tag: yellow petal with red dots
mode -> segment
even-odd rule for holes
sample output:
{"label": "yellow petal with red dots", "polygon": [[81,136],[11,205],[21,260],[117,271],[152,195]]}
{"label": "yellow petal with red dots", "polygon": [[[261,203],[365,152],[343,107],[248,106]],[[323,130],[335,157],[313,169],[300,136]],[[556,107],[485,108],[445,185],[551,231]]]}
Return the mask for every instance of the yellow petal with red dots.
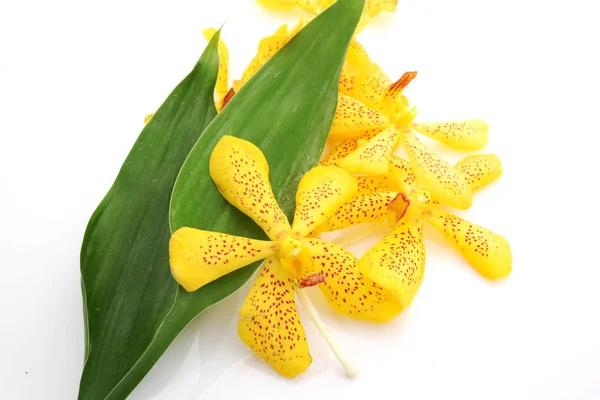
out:
{"label": "yellow petal with red dots", "polygon": [[356,76],[360,71],[371,63],[369,56],[364,47],[355,39],[353,39],[350,44],[347,52],[344,67],[341,72],[339,84],[339,92],[349,96],[353,96],[354,84]]}
{"label": "yellow petal with red dots", "polygon": [[295,282],[286,269],[274,258],[269,258],[261,269],[239,313],[238,332],[241,340],[280,374],[289,378],[293,378],[306,370],[312,362],[303,328],[300,321],[296,306],[294,294]]}
{"label": "yellow petal with red dots", "polygon": [[274,240],[289,234],[290,226],[286,217],[279,207],[273,193],[269,179],[269,168],[266,160],[260,149],[250,142],[230,136],[223,136],[219,141],[211,154],[209,165],[210,174],[218,189],[227,201],[251,218],[265,231],[269,237]]}
{"label": "yellow petal with red dots", "polygon": [[364,105],[353,98],[340,93],[338,96],[338,102],[331,129],[329,135],[335,139],[344,139],[361,136],[366,133],[375,134],[390,126],[391,123],[388,118]]}
{"label": "yellow petal with red dots", "polygon": [[258,48],[257,56],[261,64],[261,66],[265,63],[275,54],[296,34],[299,29],[295,29],[287,33],[287,28],[284,24],[285,29],[282,29],[274,35],[266,37],[260,40]]}
{"label": "yellow petal with red dots", "polygon": [[482,148],[487,144],[488,138],[488,126],[484,121],[478,120],[464,120],[466,121],[443,122],[415,123],[413,127],[415,130],[433,139],[458,149],[473,150],[478,150]]}
{"label": "yellow petal with red dots", "polygon": [[300,181],[296,196],[296,209],[292,226],[292,233],[297,238],[302,238],[319,226],[341,206],[355,196],[358,189],[356,178],[346,171],[337,167],[333,167],[319,166],[312,169],[305,174]]}
{"label": "yellow petal with red dots", "polygon": [[273,35],[265,37],[260,41],[256,55],[246,68],[240,80],[235,80],[233,86],[236,93],[271,57],[286,45],[289,40],[306,25],[307,21],[301,20],[294,28],[288,31],[287,25],[281,25]]}
{"label": "yellow petal with red dots", "polygon": [[395,293],[402,305],[406,308],[410,305],[423,279],[426,258],[423,237],[422,221],[409,218],[401,220],[395,229],[372,248],[364,254],[359,263],[359,269],[366,277],[379,284],[386,289]]}
{"label": "yellow petal with red dots", "polygon": [[380,221],[385,220],[389,211],[387,207],[396,196],[398,192],[379,192],[367,194],[357,196],[337,209],[338,210],[314,231],[317,232],[328,232],[337,230],[362,223]]}
{"label": "yellow petal with red dots", "polygon": [[349,72],[344,68],[341,72],[339,83],[339,93],[346,95],[351,96],[353,91],[355,76]]}
{"label": "yellow petal with red dots", "polygon": [[357,259],[349,252],[337,246],[319,239],[305,239],[304,241],[310,247],[315,271],[324,276],[326,280],[318,286],[335,311],[355,319],[368,320],[379,322],[385,322],[389,321],[399,314],[403,308],[394,294],[361,274],[357,266]]}
{"label": "yellow petal with red dots", "polygon": [[399,186],[391,179],[387,176],[383,175],[377,176],[357,176],[358,189],[357,196],[359,195],[372,194],[380,192],[396,192],[400,190]]}
{"label": "yellow petal with red dots", "polygon": [[505,238],[483,227],[471,223],[452,214],[433,210],[431,215],[426,217],[428,222],[432,224],[444,237],[449,240],[452,244],[481,275],[489,279],[496,279],[504,277],[510,274],[512,270],[512,256],[510,246]]}
{"label": "yellow petal with red dots", "polygon": [[377,175],[385,175],[388,171],[389,160],[392,152],[397,146],[402,135],[402,131],[396,125],[392,125],[378,134],[366,143],[340,161],[339,166],[354,174]]}
{"label": "yellow petal with red dots", "polygon": [[360,72],[355,76],[352,94],[353,97],[369,107],[378,111],[386,112],[382,101],[384,94],[392,83],[390,79],[377,63],[370,63],[360,70]]}
{"label": "yellow petal with red dots", "polygon": [[396,190],[409,194],[419,189],[416,180],[416,179],[409,161],[393,155],[392,154],[389,161],[390,163],[389,171],[388,175],[398,189]]}
{"label": "yellow petal with red dots", "polygon": [[361,137],[357,137],[345,140],[336,145],[331,152],[330,152],[320,161],[319,165],[324,166],[338,166],[341,160],[343,159],[358,148],[358,144],[360,140],[367,140],[371,137],[366,134]]}
{"label": "yellow petal with red dots", "polygon": [[207,284],[231,272],[274,254],[279,246],[273,242],[256,240],[219,233],[184,227],[177,230],[171,237],[169,243],[169,252],[171,272],[177,282],[183,286],[188,292],[194,291]]}
{"label": "yellow petal with red dots", "polygon": [[372,63],[365,48],[355,39],[353,39],[350,44],[347,52],[344,66],[347,70],[355,75],[362,69],[369,66]]}
{"label": "yellow petal with red dots", "polygon": [[420,188],[429,192],[433,200],[460,209],[468,209],[472,203],[472,192],[465,178],[457,173],[452,166],[425,147],[422,143],[411,131],[405,133],[403,140],[403,145],[411,163],[412,169]]}
{"label": "yellow petal with red dots", "polygon": [[493,154],[482,154],[467,157],[457,163],[454,168],[460,175],[464,177],[474,193],[489,184],[493,182],[501,176],[503,171],[501,162],[497,156]]}
{"label": "yellow petal with red dots", "polygon": [[[219,99],[223,99],[227,94],[229,87],[228,76],[229,52],[224,42],[220,39],[218,47],[219,63],[219,67],[216,85],[215,86],[215,90]],[[204,29],[202,32],[204,36],[209,41],[217,31],[213,27],[208,29]]]}

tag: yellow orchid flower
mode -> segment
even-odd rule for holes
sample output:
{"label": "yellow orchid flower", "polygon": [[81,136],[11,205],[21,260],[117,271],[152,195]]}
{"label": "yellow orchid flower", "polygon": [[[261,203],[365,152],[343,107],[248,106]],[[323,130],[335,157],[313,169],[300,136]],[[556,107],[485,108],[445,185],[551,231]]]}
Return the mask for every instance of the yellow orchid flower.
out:
{"label": "yellow orchid flower", "polygon": [[354,318],[386,322],[401,312],[402,307],[393,294],[363,276],[358,270],[358,260],[344,249],[319,239],[306,237],[316,226],[320,225],[342,205],[353,197],[357,190],[356,179],[345,170],[335,167],[316,167],[305,174],[298,186],[294,221],[291,226],[276,201],[270,185],[268,164],[262,152],[250,142],[229,136],[220,139],[212,153],[209,163],[210,174],[218,189],[225,199],[256,222],[271,240],[263,241],[185,227],[178,229],[171,237],[169,247],[172,276],[188,291],[193,291],[231,272],[259,260],[266,259],[239,313],[238,329],[241,340],[283,376],[294,377],[307,369],[312,360],[296,308],[294,294],[298,295],[313,320],[350,376],[356,374],[356,369],[343,356],[327,332],[304,291],[305,287],[318,286],[331,306],[338,312]]}
{"label": "yellow orchid flower", "polygon": [[354,174],[377,175],[386,175],[390,157],[395,149],[401,144],[406,152],[423,189],[428,191],[434,199],[459,209],[468,209],[472,202],[472,194],[466,182],[452,169],[450,165],[425,147],[415,134],[415,131],[455,148],[471,150],[481,149],[488,141],[488,128],[484,121],[477,120],[431,123],[415,123],[416,109],[410,106],[407,98],[403,95],[403,91],[416,76],[416,72],[407,72],[394,84],[381,68],[363,55],[355,62],[354,73],[347,73],[340,87],[339,100],[330,135],[330,143],[334,144],[333,151],[324,159],[323,164],[340,166]]}
{"label": "yellow orchid flower", "polygon": [[[386,236],[360,259],[359,268],[364,275],[396,294],[404,308],[409,306],[422,280],[425,266],[425,249],[423,241],[423,223],[427,222],[440,231],[480,274],[489,279],[497,279],[509,275],[512,269],[512,258],[509,244],[503,237],[485,228],[471,223],[452,214],[437,210],[430,193],[418,186],[419,178],[413,173],[408,161],[392,156],[389,175],[374,177],[367,176],[359,177],[359,190],[354,198],[340,207],[325,223],[317,228],[314,232],[325,232],[344,228],[359,223],[391,220],[393,227],[392,232]],[[500,177],[502,170],[501,162],[494,154],[469,156],[456,164],[455,169],[468,183],[473,193]]]}

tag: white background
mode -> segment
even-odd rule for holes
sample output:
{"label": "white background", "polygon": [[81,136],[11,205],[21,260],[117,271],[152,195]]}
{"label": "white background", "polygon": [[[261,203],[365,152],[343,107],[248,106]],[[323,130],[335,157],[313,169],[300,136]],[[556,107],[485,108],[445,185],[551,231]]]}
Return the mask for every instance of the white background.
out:
{"label": "white background", "polygon": [[[497,153],[504,163],[504,177],[475,196],[474,208],[459,214],[506,236],[512,245],[515,270],[508,280],[491,283],[481,278],[431,230],[426,230],[428,261],[425,280],[411,308],[387,326],[352,322],[321,307],[323,319],[362,370],[355,381],[348,380],[316,330],[304,319],[314,361],[307,373],[294,380],[282,379],[238,340],[235,319],[245,289],[199,317],[176,341],[132,395],[133,399],[333,398],[476,399],[600,399],[600,264],[598,250],[598,126],[600,64],[597,58],[599,31],[594,1],[476,0],[400,0],[397,14],[380,17],[359,36],[373,57],[394,79],[408,69],[420,72],[405,93],[419,109],[419,121],[482,118],[490,124],[490,143],[484,151]],[[76,396],[83,358],[83,326],[78,255],[87,220],[108,189],[142,126],[144,116],[155,109],[194,64],[205,45],[200,28],[220,25],[227,19],[223,35],[231,51],[232,77],[238,77],[255,52],[257,40],[293,18],[265,12],[250,0],[143,2],[108,1],[104,2],[53,1],[3,1],[0,6],[0,283],[0,399],[70,399]],[[434,149],[453,162],[465,156],[436,145]]]}

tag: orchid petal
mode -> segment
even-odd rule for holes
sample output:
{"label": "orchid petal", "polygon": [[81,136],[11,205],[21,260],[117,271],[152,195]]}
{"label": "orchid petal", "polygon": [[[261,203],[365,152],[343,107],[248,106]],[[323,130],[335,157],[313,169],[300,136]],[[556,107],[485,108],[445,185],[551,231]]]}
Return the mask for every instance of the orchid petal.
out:
{"label": "orchid petal", "polygon": [[340,206],[350,200],[356,193],[358,189],[356,180],[349,172],[337,167],[328,167],[320,166],[310,170],[304,175],[299,184],[296,196],[296,208],[292,228],[292,233],[297,238],[302,238],[324,222],[329,216],[333,215]]}
{"label": "orchid petal", "polygon": [[274,196],[269,179],[269,168],[266,160],[260,149],[250,142],[230,136],[223,136],[216,145],[210,157],[209,166],[210,174],[218,189],[226,200],[256,222],[273,241],[290,233],[290,225],[285,215],[280,208]]}
{"label": "orchid petal", "polygon": [[464,120],[466,121],[444,122],[414,123],[413,128],[420,133],[440,142],[458,149],[473,150],[478,150],[482,148],[487,144],[488,138],[488,126],[484,121],[478,120]]}
{"label": "orchid petal", "polygon": [[390,321],[402,311],[402,307],[392,292],[386,290],[360,273],[357,267],[358,260],[350,253],[340,247],[324,241],[315,238],[304,240],[310,248],[316,270],[325,277],[325,281],[319,287],[327,300],[336,311],[352,318],[382,322]]}
{"label": "orchid petal", "polygon": [[[219,67],[218,74],[215,89],[218,99],[223,99],[227,95],[229,88],[228,74],[229,62],[229,52],[227,47],[221,38],[218,45]],[[210,41],[210,40],[217,31],[213,28],[203,29],[202,33],[205,38]],[[219,108],[221,108],[221,104],[219,104]]]}
{"label": "orchid petal", "polygon": [[354,174],[376,175],[384,175],[388,173],[390,155],[397,146],[402,135],[401,129],[395,125],[391,125],[390,127],[378,134],[365,144],[359,147],[340,162],[339,165],[343,168]]}
{"label": "orchid petal", "polygon": [[330,137],[344,139],[361,136],[366,133],[375,134],[380,132],[391,124],[388,118],[364,105],[353,98],[340,93],[338,96],[338,102],[332,125],[330,132]]}
{"label": "orchid petal", "polygon": [[458,173],[464,177],[474,193],[493,182],[501,176],[503,171],[501,162],[497,156],[493,154],[482,154],[467,157],[457,163],[454,168]]}
{"label": "orchid petal", "polygon": [[262,66],[265,63],[291,40],[296,33],[298,33],[305,23],[304,21],[300,21],[294,28],[288,31],[286,25],[283,25],[274,35],[266,37],[260,40],[257,53],[257,56]]}
{"label": "orchid petal", "polygon": [[359,195],[354,198],[337,209],[338,210],[314,231],[317,232],[328,232],[337,230],[362,223],[380,221],[385,220],[389,212],[387,207],[396,196],[397,192],[380,192],[368,194]]}
{"label": "orchid petal", "polygon": [[235,80],[233,86],[236,93],[271,57],[287,44],[287,42],[293,38],[295,34],[299,32],[306,23],[308,21],[301,20],[294,28],[288,31],[287,25],[280,26],[274,34],[261,39],[256,55],[246,68],[240,80]]}
{"label": "orchid petal", "polygon": [[358,146],[359,141],[363,140],[367,140],[371,138],[370,134],[366,134],[362,136],[349,139],[343,141],[333,148],[333,150],[329,153],[320,161],[319,165],[324,166],[339,166],[340,161],[356,150]]}
{"label": "orchid petal", "polygon": [[273,242],[256,240],[219,233],[184,227],[177,230],[171,237],[169,244],[170,265],[172,274],[178,283],[182,285],[189,292],[194,291],[207,284],[231,272],[274,254],[277,250],[277,244]]}
{"label": "orchid petal", "polygon": [[350,96],[352,96],[354,86],[355,76],[348,72],[346,69],[342,69],[340,77],[339,86],[339,93]]}
{"label": "orchid petal", "polygon": [[428,222],[440,232],[445,238],[449,240],[452,244],[481,275],[489,279],[497,279],[509,275],[512,270],[512,256],[509,244],[503,237],[483,227],[471,223],[452,214],[438,211],[432,211],[430,216],[426,216]]}
{"label": "orchid petal", "polygon": [[386,289],[395,293],[402,305],[406,308],[410,305],[423,279],[426,258],[423,238],[422,219],[407,218],[400,221],[396,228],[376,245],[364,254],[359,263],[359,269],[368,278],[378,283]]}
{"label": "orchid petal", "polygon": [[371,62],[370,58],[365,48],[355,39],[353,39],[350,44],[346,55],[345,64],[346,69],[353,73],[354,75],[364,68],[369,66]]}
{"label": "orchid petal", "polygon": [[378,111],[385,112],[382,102],[383,96],[384,94],[392,83],[390,79],[377,63],[371,63],[360,70],[354,81],[352,96],[353,97],[369,107]]}
{"label": "orchid petal", "polygon": [[373,194],[378,192],[382,192],[399,191],[399,187],[394,181],[387,176],[383,175],[377,176],[357,176],[358,190],[357,195]]}
{"label": "orchid petal", "polygon": [[275,258],[271,257],[265,262],[253,284],[247,297],[239,312],[238,331],[241,340],[275,369],[280,374],[286,377],[293,378],[306,370],[312,361],[303,328],[300,321],[296,306],[294,294],[295,282],[291,275]]}
{"label": "orchid petal", "polygon": [[397,190],[409,194],[419,189],[416,180],[416,179],[409,161],[391,154],[390,161],[389,175],[397,188]]}
{"label": "orchid petal", "polygon": [[468,209],[472,203],[472,192],[465,178],[458,174],[450,164],[440,158],[424,146],[414,133],[409,131],[404,135],[403,144],[410,161],[415,176],[420,188],[429,192],[434,200],[447,205],[460,209]]}

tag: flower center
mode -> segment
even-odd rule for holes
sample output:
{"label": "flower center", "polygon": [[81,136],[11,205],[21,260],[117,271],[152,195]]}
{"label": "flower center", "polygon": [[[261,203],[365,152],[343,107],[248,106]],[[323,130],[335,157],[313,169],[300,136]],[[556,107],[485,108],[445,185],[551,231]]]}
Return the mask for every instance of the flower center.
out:
{"label": "flower center", "polygon": [[324,282],[326,278],[320,273],[314,271],[312,257],[310,250],[300,241],[291,237],[287,236],[280,241],[279,257],[281,263],[297,281],[299,288],[314,286]]}
{"label": "flower center", "polygon": [[281,258],[290,259],[298,256],[301,252],[303,248],[303,244],[298,240],[288,236],[280,240],[280,248],[279,253]]}
{"label": "flower center", "polygon": [[399,193],[388,205],[388,210],[395,214],[395,222],[398,223],[403,218],[418,218],[426,212],[430,208],[431,202],[431,197],[428,191],[421,190],[412,192],[409,196],[404,193]]}
{"label": "flower center", "polygon": [[423,205],[423,206],[429,204],[431,201],[431,197],[428,191],[420,190],[414,193],[411,197],[415,197],[417,202]]}
{"label": "flower center", "polygon": [[417,218],[427,212],[431,206],[431,196],[429,192],[424,190],[418,190],[413,193],[409,196],[411,205],[407,213],[411,217]]}

